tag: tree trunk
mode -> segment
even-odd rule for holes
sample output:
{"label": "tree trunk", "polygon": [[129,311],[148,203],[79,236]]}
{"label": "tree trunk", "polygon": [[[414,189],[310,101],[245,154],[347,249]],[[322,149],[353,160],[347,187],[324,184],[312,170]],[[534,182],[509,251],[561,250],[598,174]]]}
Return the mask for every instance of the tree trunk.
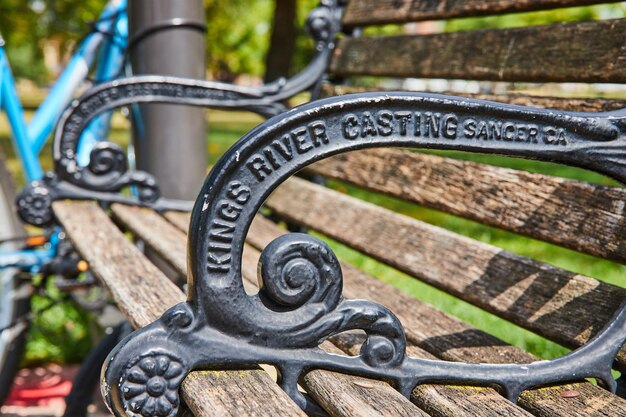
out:
{"label": "tree trunk", "polygon": [[296,27],[297,7],[297,0],[275,0],[275,6],[273,26],[269,49],[266,59],[266,71],[264,79],[267,82],[273,81],[279,78],[288,76],[296,44],[297,31]]}

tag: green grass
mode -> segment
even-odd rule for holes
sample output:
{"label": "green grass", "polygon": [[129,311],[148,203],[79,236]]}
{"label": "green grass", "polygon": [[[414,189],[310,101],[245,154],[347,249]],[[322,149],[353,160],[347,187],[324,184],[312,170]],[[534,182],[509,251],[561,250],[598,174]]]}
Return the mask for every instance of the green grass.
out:
{"label": "green grass", "polygon": [[[333,180],[329,186],[340,191],[412,217],[505,249],[518,254],[530,257],[620,286],[625,286],[626,267],[542,242],[530,239],[471,221],[354,187]],[[329,239],[325,238],[340,258],[419,299],[434,305],[480,329],[487,331],[542,358],[551,358],[562,355],[566,349],[522,329],[442,292]],[[64,304],[59,307],[49,311],[34,324],[28,349],[29,361],[55,360],[66,361],[79,360],[90,345],[90,317],[86,313]],[[248,131],[263,120],[259,117],[245,113],[211,111],[208,116],[210,131],[207,142],[211,164],[215,163],[221,154]],[[598,183],[614,184],[611,180],[583,170],[552,164],[486,155],[474,155],[455,152],[435,152],[444,155],[518,169]],[[124,123],[118,122],[111,136],[117,143],[128,144],[128,134]],[[0,123],[0,145],[4,151],[10,150],[6,126]],[[42,157],[46,166],[50,167],[50,154],[47,150]],[[12,158],[9,162],[14,169],[18,165]],[[34,304],[44,301],[35,299]]]}

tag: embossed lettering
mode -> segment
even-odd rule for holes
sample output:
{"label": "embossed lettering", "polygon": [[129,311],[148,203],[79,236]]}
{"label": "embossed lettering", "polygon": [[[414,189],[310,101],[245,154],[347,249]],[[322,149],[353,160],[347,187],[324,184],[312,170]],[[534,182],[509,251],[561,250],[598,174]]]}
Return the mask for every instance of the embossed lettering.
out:
{"label": "embossed lettering", "polygon": [[[271,147],[275,149],[284,159],[284,160],[289,161],[293,159],[293,151],[289,135],[285,135],[282,137],[282,141],[272,141]],[[276,169],[280,167],[279,165]]]}
{"label": "embossed lettering", "polygon": [[222,218],[228,220],[232,221],[236,221],[239,217],[241,213],[241,208],[228,201],[220,201],[219,206],[220,208],[219,213]]}
{"label": "embossed lettering", "polygon": [[392,125],[394,117],[393,113],[385,110],[381,110],[383,111],[378,112],[378,116],[377,121],[379,126],[378,131],[381,136],[388,136],[392,135],[394,130]]}
{"label": "embossed lettering", "polygon": [[423,136],[428,137],[439,138],[441,114],[439,113],[433,113],[427,112],[424,115],[425,120],[424,125],[425,132]]}
{"label": "embossed lettering", "polygon": [[467,138],[472,139],[477,136],[476,135],[476,127],[477,125],[475,120],[471,119],[467,119],[464,124],[464,136]]}
{"label": "embossed lettering", "polygon": [[226,189],[226,198],[219,201],[216,207],[216,217],[210,225],[207,257],[208,265],[209,272],[228,272],[230,268],[232,247],[238,221],[245,206],[251,199],[251,192],[250,188],[244,185],[239,181],[232,181]]}
{"label": "embossed lettering", "polygon": [[482,121],[478,123],[476,139],[477,138],[478,139],[489,140],[489,136],[487,128],[487,124]]}
{"label": "embossed lettering", "polygon": [[364,138],[368,136],[377,136],[377,130],[376,125],[372,116],[370,112],[364,112],[363,115],[361,136]]}
{"label": "embossed lettering", "polygon": [[270,148],[266,148],[262,151],[265,156],[267,160],[274,169],[278,169],[280,166],[279,162],[278,162]]}
{"label": "embossed lettering", "polygon": [[503,139],[506,141],[513,141],[515,137],[515,131],[516,129],[514,124],[507,122],[508,123],[504,123],[502,128],[503,132]]}
{"label": "embossed lettering", "polygon": [[259,155],[255,155],[251,161],[246,164],[247,168],[252,172],[259,181],[262,181],[269,175],[273,172],[266,164],[265,159]]}
{"label": "embossed lettering", "polygon": [[354,140],[358,138],[359,134],[359,122],[357,116],[353,114],[348,114],[350,115],[345,116],[342,122],[342,126],[343,134],[344,138],[350,140]]}
{"label": "embossed lettering", "polygon": [[208,263],[207,267],[210,272],[228,272],[230,269],[230,265],[231,257],[229,253],[221,255],[217,255],[210,251],[207,257]]}
{"label": "embossed lettering", "polygon": [[249,200],[251,196],[251,189],[243,185],[238,181],[234,181],[228,186],[227,196],[231,199],[242,205],[246,204]]}
{"label": "embossed lettering", "polygon": [[400,135],[405,136],[407,135],[407,127],[410,121],[411,121],[412,115],[410,112],[396,112],[395,114],[394,112],[394,117],[398,120],[399,126]]}
{"label": "embossed lettering", "polygon": [[319,121],[309,123],[308,128],[314,146],[318,147],[324,144],[329,144],[329,139],[327,135],[327,131],[326,126],[323,122]]}
{"label": "embossed lettering", "polygon": [[313,145],[308,142],[307,130],[304,128],[300,128],[291,132],[291,137],[295,143],[296,149],[299,154],[304,154],[313,149]]}
{"label": "embossed lettering", "polygon": [[528,141],[536,144],[538,141],[539,130],[538,126],[534,125],[529,125],[528,134]]}
{"label": "embossed lettering", "polygon": [[[299,154],[306,154],[315,148],[331,143],[327,133],[326,125],[321,121],[316,121],[309,124],[305,127],[299,127],[284,135],[279,139],[274,140],[259,153],[253,155],[245,164],[249,171],[253,173],[257,180],[263,181],[275,171],[280,169],[286,162],[290,162]],[[354,134],[357,138],[359,133],[358,128]],[[356,122],[358,126],[358,120]]]}
{"label": "embossed lettering", "polygon": [[458,118],[453,114],[448,114],[444,116],[442,133],[444,138],[449,139],[457,139],[458,122]]}
{"label": "embossed lettering", "polygon": [[414,136],[416,137],[420,137],[421,135],[421,122],[422,114],[419,112],[415,112],[414,115]]}
{"label": "embossed lettering", "polygon": [[219,220],[215,220],[211,225],[210,236],[211,238],[225,242],[232,242],[233,238],[233,234],[235,230],[235,226],[231,223],[227,223]]}
{"label": "embossed lettering", "polygon": [[567,145],[568,143],[565,133],[563,129],[559,129],[552,127],[544,128],[544,141],[546,144],[559,145]]}

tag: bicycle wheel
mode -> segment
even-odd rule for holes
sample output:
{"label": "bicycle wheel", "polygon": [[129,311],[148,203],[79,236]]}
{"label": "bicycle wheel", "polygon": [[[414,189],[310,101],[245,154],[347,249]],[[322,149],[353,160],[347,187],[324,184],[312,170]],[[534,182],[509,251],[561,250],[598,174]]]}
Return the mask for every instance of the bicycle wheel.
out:
{"label": "bicycle wheel", "polygon": [[[0,406],[4,403],[10,391],[13,379],[19,368],[19,363],[25,347],[27,322],[20,322],[14,326],[10,326],[28,313],[30,307],[29,300],[25,291],[21,291],[22,282],[19,277],[19,271],[15,268],[0,269],[0,329],[10,328],[0,332]],[[6,166],[4,156],[0,154],[0,240],[24,235],[25,231],[15,212],[15,190],[12,178]],[[0,245],[0,250],[13,250],[20,249],[17,242],[8,242]]]}

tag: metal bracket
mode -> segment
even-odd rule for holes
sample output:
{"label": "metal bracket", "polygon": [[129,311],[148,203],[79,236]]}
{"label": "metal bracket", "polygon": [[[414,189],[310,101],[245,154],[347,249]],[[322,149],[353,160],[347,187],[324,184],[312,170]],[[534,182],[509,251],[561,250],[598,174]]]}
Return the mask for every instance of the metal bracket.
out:
{"label": "metal bracket", "polygon": [[[38,201],[49,206],[41,192],[33,193],[45,186],[47,198],[52,201],[61,198],[95,199],[106,204],[119,201],[124,204],[148,206],[152,208],[190,210],[192,202],[181,203],[158,198],[158,186],[154,177],[144,172],[128,172],[126,157],[118,146],[104,141],[93,149],[89,165],[85,167],[79,165],[77,159],[78,145],[81,134],[91,121],[100,114],[113,109],[139,103],[161,103],[225,109],[242,109],[254,112],[266,117],[272,117],[287,110],[283,102],[289,98],[314,86],[324,75],[333,51],[337,35],[341,29],[341,18],[345,0],[322,0],[319,7],[311,12],[307,21],[307,29],[316,43],[316,54],[311,63],[300,73],[289,79],[283,78],[269,84],[258,87],[243,87],[224,83],[163,76],[138,76],[104,83],[90,90],[70,105],[61,118],[55,136],[53,147],[55,176],[28,186],[19,201],[22,205],[30,201]],[[32,224],[39,226],[52,220],[52,213],[44,212],[39,208],[23,207],[23,219]],[[138,187],[143,194],[138,199],[120,197],[117,193],[131,186]]]}
{"label": "metal bracket", "polygon": [[[273,118],[249,133],[226,153],[206,180],[192,214],[189,239],[188,301],[170,308],[160,319],[129,336],[111,353],[104,370],[103,394],[116,416],[175,416],[180,404],[177,391],[183,378],[193,369],[244,369],[257,363],[273,364],[279,371],[281,387],[305,410],[315,410],[315,405],[297,389],[298,380],[312,369],[322,369],[386,380],[407,397],[418,383],[439,383],[499,386],[506,397],[515,402],[523,390],[540,385],[597,378],[614,392],[616,388],[610,369],[626,338],[626,303],[622,305],[611,321],[589,344],[559,359],[528,364],[466,364],[407,357],[404,329],[394,314],[382,306],[366,301],[342,298],[342,272],[336,257],[324,243],[305,234],[288,234],[273,241],[262,253],[259,271],[260,293],[248,296],[243,286],[241,260],[245,237],[255,214],[269,194],[290,176],[313,162],[344,152],[373,147],[403,147],[445,149],[498,154],[557,162],[591,169],[626,183],[626,111],[589,114],[544,110],[448,96],[404,93],[369,94],[331,98],[306,105]],[[352,329],[363,329],[368,336],[358,357],[331,355],[318,347],[328,337]]]}
{"label": "metal bracket", "polygon": [[[65,199],[78,200],[90,200],[97,201],[104,206],[108,206],[114,203],[148,207],[160,212],[165,211],[191,211],[194,202],[163,198],[160,195],[156,180],[149,174],[139,171],[127,171],[126,156],[121,148],[114,144],[107,142],[101,142],[96,145],[91,153],[89,165],[79,173],[81,177],[90,186],[81,186],[60,178],[57,174],[51,172],[46,174],[42,180],[29,183],[19,194],[16,201],[18,214],[25,223],[39,227],[51,226],[54,222],[54,217],[52,207],[53,202]],[[122,194],[118,192],[124,188],[135,186],[137,197]]]}

